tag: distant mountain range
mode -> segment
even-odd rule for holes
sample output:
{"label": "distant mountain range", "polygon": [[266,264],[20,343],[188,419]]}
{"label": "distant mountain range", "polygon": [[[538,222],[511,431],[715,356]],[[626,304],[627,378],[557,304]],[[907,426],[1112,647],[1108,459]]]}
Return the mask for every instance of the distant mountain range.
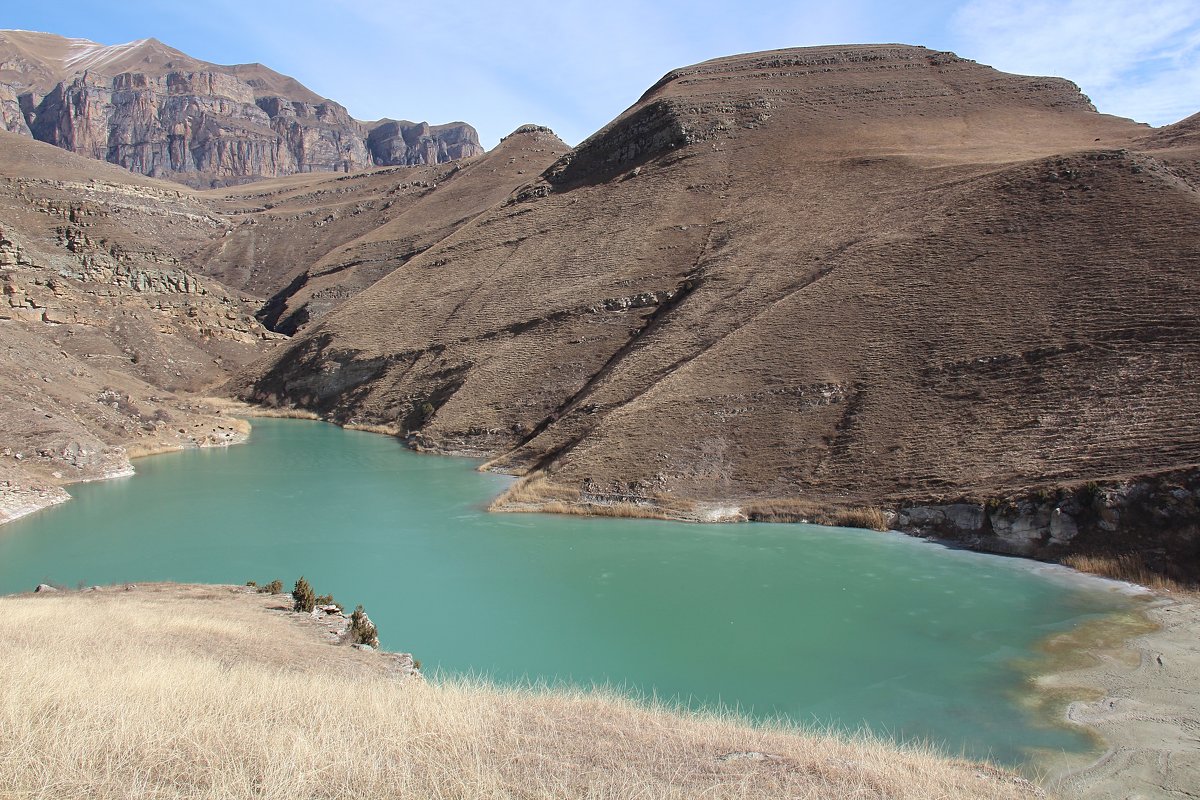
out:
{"label": "distant mountain range", "polygon": [[462,121],[438,126],[401,120],[357,121],[340,104],[320,97],[294,79],[259,64],[224,66],[201,61],[151,38],[112,46],[45,33],[0,30],[0,123],[4,128],[96,159],[105,160],[142,174],[179,181],[194,186],[217,186],[302,172],[351,171],[373,166],[436,164],[483,153],[476,130]]}

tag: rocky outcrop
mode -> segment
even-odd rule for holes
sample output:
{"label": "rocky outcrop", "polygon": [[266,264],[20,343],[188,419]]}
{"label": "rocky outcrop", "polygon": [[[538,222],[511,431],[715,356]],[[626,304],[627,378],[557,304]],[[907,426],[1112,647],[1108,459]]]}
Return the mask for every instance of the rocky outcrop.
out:
{"label": "rocky outcrop", "polygon": [[259,301],[198,272],[185,256],[203,242],[222,235],[226,227],[195,194],[4,131],[0,135],[0,420],[0,523],[68,498],[61,484],[131,474],[133,455],[177,448],[227,445],[245,438],[246,426],[221,416],[218,409],[188,396],[222,379],[227,367],[251,360],[274,339],[253,317]]}
{"label": "rocky outcrop", "polygon": [[15,133],[26,135],[31,135],[22,110],[19,98],[19,93],[14,87],[0,82],[0,129]]}
{"label": "rocky outcrop", "polygon": [[[167,178],[198,186],[221,185],[303,172],[350,171],[377,165],[416,165],[441,163],[483,153],[476,131],[464,122],[436,126],[387,120],[372,125],[357,121],[338,103],[320,99],[294,81],[256,65],[221,66],[198,61],[149,40],[135,44],[151,53],[141,60],[103,58],[102,46],[85,61],[91,68],[69,74],[40,96],[33,84],[0,85],[0,125],[88,157],[105,160],[147,176]],[[29,52],[18,52],[10,37],[0,37],[0,58],[7,57],[6,66],[28,66]],[[25,75],[44,81],[55,69],[0,70],[18,81]],[[59,74],[71,71],[60,65]]]}
{"label": "rocky outcrop", "polygon": [[1018,492],[980,502],[968,501],[900,506],[892,517],[893,527],[903,532],[955,542],[977,550],[1053,560],[1075,552],[1107,556],[1137,552],[1152,570],[1187,582],[1200,578],[1200,470],[1188,469],[1114,481],[1097,481],[1069,486]]}
{"label": "rocky outcrop", "polygon": [[85,74],[58,86],[44,97],[30,115],[34,138],[153,177],[171,178],[199,186],[306,172],[359,170],[377,164],[413,165],[439,163],[481,152],[474,129],[464,124],[432,128],[426,123],[411,124],[385,123],[378,137],[334,102],[312,104],[276,96],[255,98],[252,87],[234,77],[217,73],[169,73],[160,79],[130,72],[110,78]]}
{"label": "rocky outcrop", "polygon": [[447,125],[431,126],[426,122],[412,123],[405,121],[383,120],[373,126],[367,138],[367,145],[376,165],[416,165],[441,163],[481,155],[484,151],[473,128],[465,123],[452,123]]}

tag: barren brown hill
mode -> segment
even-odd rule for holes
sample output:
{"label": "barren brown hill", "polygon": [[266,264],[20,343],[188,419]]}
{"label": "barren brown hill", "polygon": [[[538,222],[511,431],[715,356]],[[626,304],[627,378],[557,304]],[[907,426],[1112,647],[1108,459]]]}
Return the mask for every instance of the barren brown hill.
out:
{"label": "barren brown hill", "polygon": [[214,243],[205,257],[207,272],[257,293],[272,296],[262,318],[273,329],[290,335],[450,234],[455,229],[507,197],[518,186],[536,177],[569,149],[550,129],[531,125],[520,128],[488,154],[447,165],[366,172],[348,176],[271,181],[213,193],[217,205],[241,221],[229,235]]}
{"label": "barren brown hill", "polygon": [[1168,141],[1146,142],[1151,128],[1098,113],[1068,80],[1008,75],[947,53],[896,44],[786,50],[720,59],[670,73],[631,108],[526,186],[346,303],[238,381],[240,394],[257,402],[310,409],[334,420],[390,426],[422,447],[491,456],[491,467],[528,476],[507,498],[507,507],[661,510],[680,515],[835,519],[855,509],[879,509],[894,527],[959,537],[977,547],[1045,556],[1076,550],[1139,548],[1153,559],[1196,569],[1200,396],[1200,209],[1194,185]]}
{"label": "barren brown hill", "polygon": [[368,124],[352,119],[345,108],[312,92],[294,79],[259,64],[220,65],[202,61],[151,38],[109,47],[89,40],[36,32],[0,30],[0,126],[93,158],[115,163],[142,174],[173,179],[194,186],[222,185],[301,172],[355,170],[377,165],[436,164],[483,153],[474,128],[460,121],[439,126],[390,119]]}

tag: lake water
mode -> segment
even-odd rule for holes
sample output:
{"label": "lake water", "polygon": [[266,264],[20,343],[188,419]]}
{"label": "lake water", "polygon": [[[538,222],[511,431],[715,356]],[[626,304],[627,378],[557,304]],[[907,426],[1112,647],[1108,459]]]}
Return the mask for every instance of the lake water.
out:
{"label": "lake water", "polygon": [[934,740],[954,751],[1019,764],[1031,748],[1078,751],[1093,747],[1083,734],[1038,718],[1019,703],[1027,679],[1014,664],[1029,657],[1039,639],[1132,604],[1106,586],[1016,560],[952,550],[900,535],[802,525],[699,525],[641,520],[485,513],[486,503],[512,479],[477,472],[473,461],[410,453],[393,439],[308,421],[257,419],[249,445],[179,452],[138,460],[136,477],[70,487],[73,501],[0,528],[0,592],[28,591],[40,582],[100,584],[159,580],[228,583],[281,579],[287,588],[303,573],[317,590],[352,606],[361,602],[379,626],[384,648],[413,652],[428,672],[485,674],[499,680],[605,682],[694,705],[724,704],[754,715]]}

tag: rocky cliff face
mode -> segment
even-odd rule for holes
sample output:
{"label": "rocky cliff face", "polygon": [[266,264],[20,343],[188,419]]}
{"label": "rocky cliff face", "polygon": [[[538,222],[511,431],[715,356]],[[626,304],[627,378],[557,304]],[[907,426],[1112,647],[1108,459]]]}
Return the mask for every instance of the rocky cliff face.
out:
{"label": "rocky cliff face", "polygon": [[[350,171],[376,165],[436,164],[483,153],[475,130],[463,122],[440,126],[386,120],[372,125],[354,120],[340,104],[318,98],[295,81],[255,65],[221,66],[200,62],[151,40],[110,48],[73,39],[71,47],[92,47],[80,72],[77,57],[53,50],[57,37],[9,31],[0,36],[0,59],[4,60],[9,87],[0,86],[0,125],[88,157],[105,160],[145,175],[173,179],[196,186],[221,185],[303,172]],[[19,46],[30,36],[41,37],[37,52]],[[62,77],[41,95],[38,89],[57,77]],[[146,51],[141,59],[131,59],[129,51]]]}
{"label": "rocky cliff face", "polygon": [[31,135],[22,110],[18,92],[14,87],[0,82],[0,129],[19,134]]}
{"label": "rocky cliff face", "polygon": [[377,165],[411,165],[434,164],[471,157],[483,152],[473,128],[462,123],[434,126],[424,122],[414,123],[403,121],[383,120],[373,126],[367,138],[367,145]]}
{"label": "rocky cliff face", "polygon": [[335,103],[313,104],[276,97],[256,98],[250,86],[234,77],[215,73],[170,73],[160,78],[129,72],[111,78],[87,75],[57,85],[30,113],[30,130],[36,139],[152,177],[175,178],[192,184],[227,183],[252,178],[318,171],[350,171],[372,165],[361,126]]}

